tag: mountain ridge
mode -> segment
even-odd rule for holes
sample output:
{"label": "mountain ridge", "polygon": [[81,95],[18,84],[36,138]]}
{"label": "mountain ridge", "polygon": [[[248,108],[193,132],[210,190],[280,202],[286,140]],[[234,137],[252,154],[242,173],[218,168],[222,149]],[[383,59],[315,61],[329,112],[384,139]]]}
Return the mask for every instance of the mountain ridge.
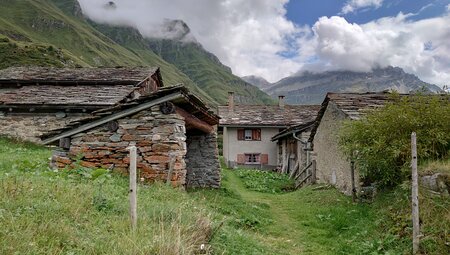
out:
{"label": "mountain ridge", "polygon": [[[182,83],[189,87],[193,93],[201,97],[209,104],[213,106],[225,103],[228,90],[234,90],[243,98],[242,103],[266,103],[271,102],[270,97],[253,86],[231,75],[224,75],[219,83],[209,75],[202,78],[204,84],[212,83],[215,87],[202,86],[198,80],[195,81],[178,66],[176,62],[171,63],[165,60],[153,51],[149,46],[149,42],[136,30],[129,27],[110,29],[128,36],[125,41],[117,42],[118,36],[112,38],[111,34],[101,31],[94,26],[94,22],[83,16],[79,3],[75,0],[35,0],[9,1],[2,3],[0,22],[0,69],[12,66],[37,65],[63,67],[76,67],[153,66],[159,66],[166,84],[173,85]],[[205,60],[223,73],[229,71],[219,62]],[[205,51],[201,58],[206,58],[210,54],[209,59],[214,55]],[[196,72],[209,71],[201,68]],[[230,86],[218,86],[224,83]]]}
{"label": "mountain ridge", "polygon": [[295,104],[320,104],[325,96],[327,92],[377,92],[387,90],[394,90],[402,93],[406,93],[423,90],[431,92],[437,92],[442,90],[438,86],[421,81],[417,76],[404,72],[402,68],[389,66],[385,68],[378,68],[368,72],[338,71],[330,71],[313,73],[307,71],[284,78],[277,82],[261,89],[273,97],[280,95],[286,95],[286,103]]}

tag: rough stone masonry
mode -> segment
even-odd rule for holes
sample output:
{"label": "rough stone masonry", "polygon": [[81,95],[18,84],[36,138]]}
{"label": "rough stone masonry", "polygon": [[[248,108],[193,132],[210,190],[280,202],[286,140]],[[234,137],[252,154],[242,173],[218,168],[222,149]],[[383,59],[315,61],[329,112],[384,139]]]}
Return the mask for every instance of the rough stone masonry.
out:
{"label": "rough stone masonry", "polygon": [[[134,115],[117,120],[116,125],[103,125],[83,133],[76,134],[70,138],[70,145],[68,149],[55,151],[52,159],[53,165],[59,168],[72,167],[78,164],[85,167],[96,168],[112,168],[127,174],[129,163],[129,157],[127,148],[131,142],[135,142],[138,149],[137,165],[139,172],[139,177],[151,182],[158,181],[165,181],[168,175],[170,156],[175,157],[171,182],[174,187],[182,186],[193,187],[212,187],[216,188],[220,186],[220,169],[217,146],[216,133],[209,134],[197,133],[191,135],[186,131],[184,119],[176,113],[168,114],[162,114],[157,105],[147,110],[142,111]],[[115,131],[111,126],[117,126]]]}

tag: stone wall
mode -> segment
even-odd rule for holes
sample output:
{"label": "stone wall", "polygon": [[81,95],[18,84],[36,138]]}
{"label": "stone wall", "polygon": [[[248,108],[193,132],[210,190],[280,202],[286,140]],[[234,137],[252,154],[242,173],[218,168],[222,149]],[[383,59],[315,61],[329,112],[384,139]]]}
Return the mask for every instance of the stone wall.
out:
{"label": "stone wall", "polygon": [[65,154],[60,152],[56,153],[53,157],[54,166],[61,168],[72,166],[76,160],[81,166],[92,168],[108,168],[113,167],[114,170],[118,170],[124,173],[128,173],[129,163],[129,152],[127,149],[131,142],[135,142],[138,149],[137,165],[139,172],[139,177],[151,182],[156,181],[165,181],[168,174],[170,155],[174,155],[175,160],[171,182],[173,186],[180,186],[185,184],[186,178],[186,166],[184,158],[186,151],[186,140],[184,119],[180,116],[176,114],[163,115],[159,110],[159,106],[155,106],[148,110],[139,113],[129,117],[117,120],[118,128],[114,133],[108,129],[107,125],[100,126],[87,132],[78,134],[71,137],[71,145],[69,150]]}
{"label": "stone wall", "polygon": [[[350,162],[340,149],[338,143],[338,133],[344,119],[346,119],[346,115],[341,111],[331,102],[330,102],[322,118],[313,140],[314,148],[314,156],[312,159],[316,159],[316,174],[319,182],[329,183],[335,186],[349,196],[351,193],[351,167]],[[358,191],[359,189],[359,176],[358,171],[355,170],[355,184]]]}
{"label": "stone wall", "polygon": [[27,141],[35,142],[39,142],[41,135],[51,130],[62,128],[70,122],[78,120],[88,115],[89,114],[68,114],[64,118],[65,113],[55,113],[4,113],[0,112],[0,135]]}
{"label": "stone wall", "polygon": [[187,174],[187,187],[205,187],[220,188],[220,167],[217,144],[217,135],[214,131],[214,133],[202,135],[187,135],[187,152],[186,156]]}

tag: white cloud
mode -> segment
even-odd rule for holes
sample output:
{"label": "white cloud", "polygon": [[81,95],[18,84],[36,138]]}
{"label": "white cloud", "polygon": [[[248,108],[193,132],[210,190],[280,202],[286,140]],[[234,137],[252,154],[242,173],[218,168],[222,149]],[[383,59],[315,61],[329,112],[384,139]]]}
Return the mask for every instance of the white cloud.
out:
{"label": "white cloud", "polygon": [[117,24],[127,24],[137,28],[146,36],[171,36],[160,30],[160,25],[167,19],[182,19],[190,26],[192,34],[205,48],[215,54],[225,64],[231,67],[236,76],[259,75],[272,82],[276,81],[300,70],[336,70],[369,71],[374,68],[392,65],[401,67],[407,72],[415,74],[425,81],[441,85],[450,83],[450,12],[439,17],[415,21],[408,20],[413,14],[399,14],[394,17],[386,17],[364,24],[353,24],[340,17],[322,17],[311,27],[303,27],[297,26],[285,18],[286,11],[285,5],[289,0],[189,0],[115,0],[116,8],[104,8],[107,0],[79,0],[85,14],[98,21]]}
{"label": "white cloud", "polygon": [[374,68],[392,66],[402,67],[406,72],[413,73],[425,81],[441,85],[450,83],[450,31],[448,25],[450,21],[450,15],[416,21],[407,21],[408,15],[400,14],[395,17],[386,17],[361,25],[350,23],[341,17],[323,17],[318,20],[313,27],[314,36],[307,41],[311,44],[307,47],[318,57],[315,65],[309,65],[304,69],[335,70],[369,71]]}
{"label": "white cloud", "polygon": [[126,24],[136,27],[146,36],[155,37],[168,36],[164,32],[159,30],[164,19],[180,19],[186,22],[191,29],[193,36],[208,50],[214,53],[225,64],[232,67],[234,72],[239,76],[253,74],[263,76],[269,80],[274,81],[295,72],[301,67],[300,63],[282,57],[277,53],[289,50],[286,38],[292,38],[298,31],[297,27],[285,18],[286,11],[285,6],[288,0],[200,0],[168,0],[114,0],[115,8],[104,8],[107,0],[79,0],[84,13],[91,18],[97,21],[116,24]]}
{"label": "white cloud", "polygon": [[371,7],[377,8],[381,7],[383,0],[348,0],[344,6],[343,7],[341,11],[342,14],[346,14],[348,13],[355,12],[360,9]]}

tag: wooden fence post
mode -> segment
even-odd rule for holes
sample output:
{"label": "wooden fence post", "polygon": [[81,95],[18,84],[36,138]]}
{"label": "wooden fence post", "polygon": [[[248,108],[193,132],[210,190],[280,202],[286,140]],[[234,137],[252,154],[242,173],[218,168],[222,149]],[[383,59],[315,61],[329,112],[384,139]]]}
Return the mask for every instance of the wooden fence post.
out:
{"label": "wooden fence post", "polygon": [[411,164],[412,168],[412,210],[413,232],[413,254],[417,254],[419,250],[420,234],[419,212],[418,189],[418,183],[417,160],[417,153],[416,134],[414,131],[411,135],[411,142],[412,160]]}
{"label": "wooden fence post", "polygon": [[316,160],[313,160],[312,163],[311,181],[311,184],[315,184],[316,182]]}
{"label": "wooden fence post", "polygon": [[129,190],[130,210],[131,226],[133,230],[136,228],[137,224],[137,172],[136,174],[137,168],[137,151],[136,147],[134,143],[130,143],[130,145],[128,148],[130,151],[130,159],[129,180]]}
{"label": "wooden fence post", "polygon": [[352,201],[355,202],[356,202],[356,194],[355,177],[355,162],[352,158],[351,163],[351,179],[352,195]]}
{"label": "wooden fence post", "polygon": [[171,153],[169,155],[169,168],[167,177],[166,182],[167,185],[170,185],[171,183],[171,182],[173,171],[174,166],[175,162],[175,154]]}

